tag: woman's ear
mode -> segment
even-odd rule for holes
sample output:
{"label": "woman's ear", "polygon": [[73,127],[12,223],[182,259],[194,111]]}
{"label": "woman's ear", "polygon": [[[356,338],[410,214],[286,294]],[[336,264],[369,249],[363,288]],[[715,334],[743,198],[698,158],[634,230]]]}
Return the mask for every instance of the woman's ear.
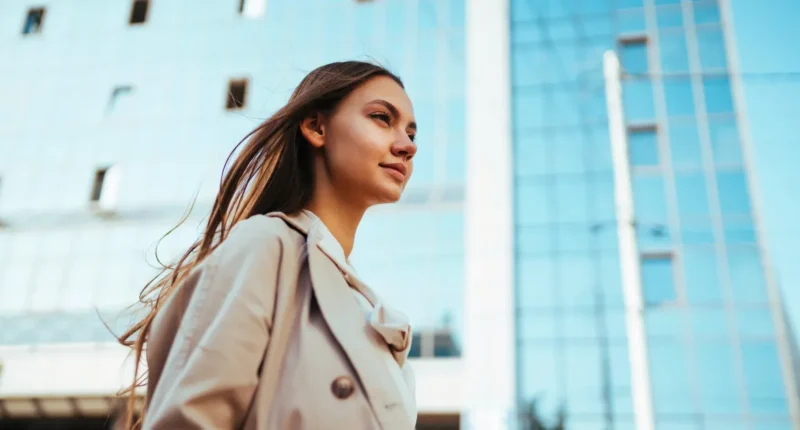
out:
{"label": "woman's ear", "polygon": [[320,113],[315,113],[303,119],[300,125],[300,129],[303,136],[314,148],[321,148],[324,144],[324,132],[323,115]]}

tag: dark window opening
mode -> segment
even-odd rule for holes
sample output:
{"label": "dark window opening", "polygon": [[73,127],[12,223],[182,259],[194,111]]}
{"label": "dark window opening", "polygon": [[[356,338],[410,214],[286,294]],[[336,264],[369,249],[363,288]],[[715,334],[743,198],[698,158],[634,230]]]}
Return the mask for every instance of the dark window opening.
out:
{"label": "dark window opening", "polygon": [[130,18],[130,24],[140,24],[146,22],[149,5],[149,0],[135,0],[132,6]]}
{"label": "dark window opening", "polygon": [[95,176],[90,199],[91,202],[99,202],[102,195],[103,187],[106,176],[108,169],[106,168],[102,168],[95,171]]}
{"label": "dark window opening", "polygon": [[22,33],[27,34],[40,33],[42,27],[45,10],[44,8],[33,8],[29,9],[23,29]]}
{"label": "dark window opening", "polygon": [[677,299],[677,292],[675,286],[675,281],[673,265],[673,256],[669,253],[657,253],[653,254],[643,254],[641,258],[641,281],[645,304],[651,306],[657,306],[668,303],[674,303]]}
{"label": "dark window opening", "polygon": [[229,83],[228,92],[228,96],[226,104],[226,110],[236,110],[244,108],[246,101],[247,85],[248,83],[246,79],[241,79],[237,80],[231,80]]}

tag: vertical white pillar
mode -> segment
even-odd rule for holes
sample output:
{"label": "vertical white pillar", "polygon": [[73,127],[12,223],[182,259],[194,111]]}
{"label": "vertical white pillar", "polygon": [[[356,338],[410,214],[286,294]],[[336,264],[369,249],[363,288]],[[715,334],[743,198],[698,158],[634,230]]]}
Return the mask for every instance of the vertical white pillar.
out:
{"label": "vertical white pillar", "polygon": [[465,235],[466,248],[464,306],[465,343],[463,354],[465,369],[465,409],[462,413],[462,428],[470,430],[495,430],[512,428],[515,405],[514,266],[512,178],[513,174],[511,159],[510,74],[509,11],[508,0],[466,0],[466,66],[467,100],[466,115],[467,149]]}
{"label": "vertical white pillar", "polygon": [[649,367],[644,319],[639,257],[636,236],[630,168],[628,157],[627,135],[623,112],[619,59],[613,51],[606,51],[603,59],[609,128],[614,174],[615,203],[618,235],[621,276],[623,287],[627,335],[631,373],[633,406],[637,430],[654,430],[654,422],[649,374]]}

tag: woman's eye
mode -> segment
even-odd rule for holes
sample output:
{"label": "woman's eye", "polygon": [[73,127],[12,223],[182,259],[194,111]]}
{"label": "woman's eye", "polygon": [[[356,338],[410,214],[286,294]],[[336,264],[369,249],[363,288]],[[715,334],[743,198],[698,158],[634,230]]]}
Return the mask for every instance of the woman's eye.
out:
{"label": "woman's eye", "polygon": [[412,134],[409,134],[408,136],[411,141],[414,142],[415,142],[416,135]]}
{"label": "woman's eye", "polygon": [[375,113],[370,115],[371,117],[379,120],[387,124],[388,125],[390,125],[390,121],[391,119],[389,115],[384,113]]}

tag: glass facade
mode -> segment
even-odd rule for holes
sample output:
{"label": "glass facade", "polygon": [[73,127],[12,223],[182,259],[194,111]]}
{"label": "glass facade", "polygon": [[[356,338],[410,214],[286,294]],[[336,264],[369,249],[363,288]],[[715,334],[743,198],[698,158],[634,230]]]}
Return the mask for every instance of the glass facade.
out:
{"label": "glass facade", "polygon": [[776,337],[774,315],[754,219],[746,159],[743,155],[725,43],[725,29],[716,0],[632,0],[575,2],[510,0],[515,201],[518,406],[528,421],[532,404],[541,421],[554,421],[563,410],[569,429],[634,429],[634,416],[614,202],[614,185],[603,70],[603,51],[615,50],[622,67],[622,102],[626,124],[640,271],[651,395],[656,430],[791,429],[786,383],[795,383],[782,374],[780,352],[786,340]]}
{"label": "glass facade", "polygon": [[[118,331],[130,322],[131,316],[123,312],[155,272],[154,244],[177,222],[197,191],[199,203],[192,217],[162,243],[158,254],[168,263],[195,238],[214,195],[226,155],[243,136],[283,103],[305,73],[326,62],[349,59],[374,60],[388,67],[404,79],[420,126],[415,173],[401,204],[374,209],[364,220],[352,258],[363,277],[393,305],[407,312],[424,341],[418,355],[459,356],[462,326],[465,73],[464,0],[391,0],[378,2],[299,0],[222,1],[200,7],[186,1],[150,2],[142,23],[130,25],[132,3],[96,1],[48,4],[35,32],[31,30],[30,1],[16,0],[0,3],[0,64],[4,64],[0,89],[0,226],[0,345],[114,341],[97,318],[96,310]],[[91,205],[104,204],[103,196],[90,203],[98,169],[116,168],[111,214],[98,213]],[[242,109],[225,109],[229,81],[246,82]]]}

